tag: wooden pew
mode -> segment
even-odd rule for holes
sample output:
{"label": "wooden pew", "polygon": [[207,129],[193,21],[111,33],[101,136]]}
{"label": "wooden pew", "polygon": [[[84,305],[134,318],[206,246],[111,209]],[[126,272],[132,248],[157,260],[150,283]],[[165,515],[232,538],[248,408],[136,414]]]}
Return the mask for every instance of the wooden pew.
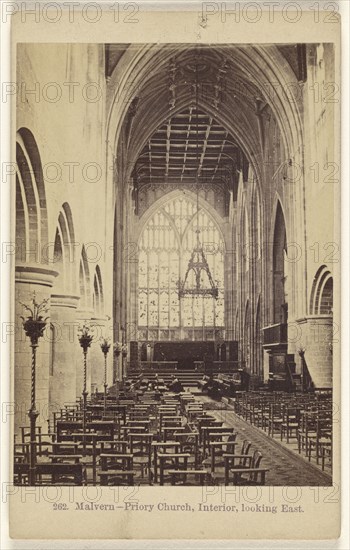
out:
{"label": "wooden pew", "polygon": [[[208,483],[208,478],[210,478],[209,472],[207,470],[195,469],[194,470],[190,469],[179,469],[177,470],[169,470],[168,473],[171,479],[171,485],[187,485],[188,476],[189,477],[193,478],[194,482],[189,484],[188,485],[198,485],[198,484],[202,486]],[[195,482],[199,479],[199,483]]]}
{"label": "wooden pew", "polygon": [[180,469],[187,470],[187,462],[191,455],[188,453],[158,453],[159,467],[160,474],[159,478],[160,486],[164,485],[165,475],[165,471],[168,469],[172,470],[173,469]]}
{"label": "wooden pew", "polygon": [[101,453],[100,457],[101,463],[101,469],[98,473],[99,478],[100,476],[102,486],[111,484],[112,485],[134,485],[134,478],[135,472],[133,469],[133,457],[132,453]]}
{"label": "wooden pew", "polygon": [[176,441],[172,441],[170,442],[153,442],[151,445],[153,449],[154,456],[153,458],[154,478],[154,482],[157,483],[158,481],[158,457],[159,453],[165,454],[167,453],[172,454],[178,452],[180,449],[180,442]]}

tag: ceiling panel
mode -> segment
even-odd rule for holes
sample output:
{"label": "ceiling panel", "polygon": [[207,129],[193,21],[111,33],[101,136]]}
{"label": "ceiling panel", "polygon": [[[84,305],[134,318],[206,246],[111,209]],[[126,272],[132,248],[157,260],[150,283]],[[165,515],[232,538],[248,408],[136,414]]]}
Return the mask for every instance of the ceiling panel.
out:
{"label": "ceiling panel", "polygon": [[192,106],[181,113],[173,116],[162,126],[156,130],[145,146],[136,163],[134,173],[135,183],[181,183],[188,180],[192,183],[198,181],[222,181],[224,170],[227,175],[228,168],[233,169],[237,168],[240,160],[240,151],[233,137],[209,115]]}

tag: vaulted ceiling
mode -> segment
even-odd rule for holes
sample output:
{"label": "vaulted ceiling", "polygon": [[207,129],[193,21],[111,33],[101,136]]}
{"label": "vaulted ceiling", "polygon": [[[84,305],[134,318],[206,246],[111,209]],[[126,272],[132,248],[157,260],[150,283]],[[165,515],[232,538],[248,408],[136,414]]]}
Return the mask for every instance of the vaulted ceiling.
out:
{"label": "vaulted ceiling", "polygon": [[[129,81],[129,92],[125,99],[128,103],[128,109],[124,118],[122,143],[126,153],[127,177],[133,177],[135,187],[146,184],[183,184],[201,181],[216,183],[227,180],[227,173],[231,173],[231,180],[235,180],[238,170],[247,170],[248,160],[258,166],[263,164],[264,154],[265,129],[273,115],[270,105],[269,91],[257,81],[269,83],[268,78],[258,68],[261,60],[259,48],[249,45],[199,45],[171,44],[142,46],[141,45],[106,45],[106,76],[118,74],[118,68],[135,51],[134,57],[142,59],[142,69],[137,76],[137,66]],[[288,69],[286,74],[297,80],[304,79],[302,49],[298,44],[271,49],[272,72],[275,55],[277,64],[283,62]],[[145,52],[143,58],[139,57],[143,46]]]}
{"label": "vaulted ceiling", "polygon": [[241,163],[241,151],[235,140],[229,132],[216,122],[214,118],[194,106],[190,106],[183,111],[174,115],[158,128],[147,142],[137,160],[135,167],[134,176],[138,184],[151,183],[177,183],[182,184],[196,181],[206,183],[225,181],[229,172]]}

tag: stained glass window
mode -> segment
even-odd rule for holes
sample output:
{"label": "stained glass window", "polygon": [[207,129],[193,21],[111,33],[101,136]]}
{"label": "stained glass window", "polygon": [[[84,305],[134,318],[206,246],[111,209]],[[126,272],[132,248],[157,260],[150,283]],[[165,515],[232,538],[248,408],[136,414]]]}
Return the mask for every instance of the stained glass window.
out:
{"label": "stained glass window", "polygon": [[[204,209],[200,208],[197,214],[197,204],[182,196],[168,202],[149,219],[142,232],[139,242],[138,292],[139,308],[138,324],[140,328],[146,327],[159,330],[180,328],[198,330],[207,328],[219,328],[224,326],[224,245],[221,233],[216,223]],[[178,299],[178,281],[184,279],[190,257],[197,241],[197,229],[200,230],[200,239],[215,284],[219,290],[218,300],[214,300],[212,296],[203,296],[191,295]],[[210,289],[210,285],[207,275],[203,270],[201,280],[201,287]],[[190,272],[186,284],[188,288],[195,288],[194,272]]]}

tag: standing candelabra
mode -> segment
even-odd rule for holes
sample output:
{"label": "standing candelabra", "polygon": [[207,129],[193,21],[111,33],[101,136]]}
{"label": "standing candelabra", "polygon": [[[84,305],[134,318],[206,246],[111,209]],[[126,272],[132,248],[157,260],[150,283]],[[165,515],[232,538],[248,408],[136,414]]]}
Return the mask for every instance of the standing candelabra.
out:
{"label": "standing candelabra", "polygon": [[126,335],[127,330],[125,326],[121,326],[122,338],[122,345],[121,349],[122,355],[122,380],[124,383],[125,371],[125,361],[127,356],[127,352]]}
{"label": "standing candelabra", "polygon": [[116,342],[113,346],[115,357],[113,376],[113,382],[116,386],[116,397],[118,401],[119,395],[119,371],[119,357],[121,353],[122,349],[122,345],[120,342]]}
{"label": "standing candelabra", "polygon": [[38,347],[39,338],[42,337],[45,329],[48,317],[43,318],[43,313],[47,313],[48,307],[48,299],[44,300],[39,304],[36,301],[34,291],[32,302],[32,308],[22,303],[21,304],[26,310],[30,312],[30,316],[26,318],[22,317],[24,330],[27,336],[30,338],[32,351],[31,368],[31,405],[28,414],[30,421],[30,453],[29,476],[29,485],[36,485],[36,421],[39,413],[36,409],[36,351]]}
{"label": "standing candelabra", "polygon": [[86,445],[86,440],[85,436],[86,432],[86,424],[87,402],[87,397],[88,393],[87,388],[87,353],[88,349],[91,345],[93,339],[93,335],[91,333],[91,327],[85,324],[78,329],[78,339],[83,351],[83,393],[82,391],[83,399],[83,449],[85,455]]}
{"label": "standing candelabra", "polygon": [[104,355],[104,412],[106,412],[107,398],[107,356],[110,349],[110,343],[109,338],[101,338],[101,342],[100,346],[102,351]]}
{"label": "standing candelabra", "polygon": [[116,342],[113,346],[114,353],[116,358],[115,363],[115,367],[113,371],[113,384],[118,384],[118,380],[119,376],[118,377],[119,361],[119,357],[121,353],[122,349],[122,345],[120,342]]}
{"label": "standing candelabra", "polygon": [[122,351],[122,378],[124,382],[125,373],[126,373],[125,363],[127,355],[127,344],[123,344]]}

